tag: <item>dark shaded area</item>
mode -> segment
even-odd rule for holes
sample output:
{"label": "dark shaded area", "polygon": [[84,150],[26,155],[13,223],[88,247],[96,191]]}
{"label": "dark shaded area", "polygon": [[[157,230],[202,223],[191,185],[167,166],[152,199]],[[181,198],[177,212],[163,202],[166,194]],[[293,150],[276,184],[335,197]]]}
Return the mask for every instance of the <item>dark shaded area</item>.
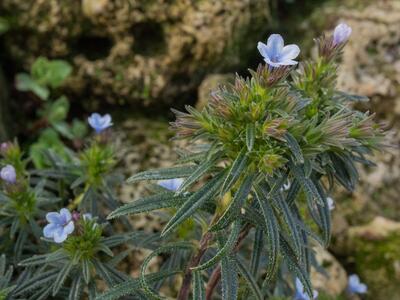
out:
{"label": "dark shaded area", "polygon": [[141,22],[136,24],[131,28],[131,32],[134,38],[134,44],[132,48],[134,53],[149,57],[165,53],[166,47],[165,37],[162,25],[156,22],[149,21],[147,22]]}
{"label": "dark shaded area", "polygon": [[108,56],[111,49],[113,45],[113,41],[108,37],[96,36],[87,35],[89,36],[82,36],[77,39],[71,43],[71,47],[75,53],[80,53],[88,59],[93,61],[95,60],[104,58]]}

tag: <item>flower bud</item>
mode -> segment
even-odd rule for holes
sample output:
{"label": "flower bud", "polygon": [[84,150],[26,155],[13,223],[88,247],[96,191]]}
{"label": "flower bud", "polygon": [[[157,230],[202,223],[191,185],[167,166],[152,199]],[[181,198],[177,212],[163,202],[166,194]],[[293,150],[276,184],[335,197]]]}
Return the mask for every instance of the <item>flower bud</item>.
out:
{"label": "flower bud", "polygon": [[1,169],[0,174],[1,179],[10,184],[14,184],[16,181],[16,173],[15,168],[11,165],[7,165]]}

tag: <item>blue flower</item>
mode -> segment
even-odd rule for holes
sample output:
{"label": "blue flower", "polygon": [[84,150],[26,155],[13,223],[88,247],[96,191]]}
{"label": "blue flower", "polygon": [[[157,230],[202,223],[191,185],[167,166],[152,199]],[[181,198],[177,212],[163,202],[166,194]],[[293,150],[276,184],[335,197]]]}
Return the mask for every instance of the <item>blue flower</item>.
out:
{"label": "blue flower", "polygon": [[56,243],[60,243],[64,242],[67,238],[69,234],[73,232],[75,227],[72,218],[71,214],[68,209],[62,208],[59,213],[53,212],[47,213],[46,218],[49,224],[44,227],[43,233],[46,238],[52,238]]}
{"label": "blue flower", "polygon": [[88,122],[91,127],[97,132],[95,133],[99,133],[113,125],[111,116],[109,114],[105,114],[104,117],[97,113],[93,113],[89,118],[88,116]]}
{"label": "blue flower", "polygon": [[[306,292],[304,291],[304,287],[301,281],[297,278],[296,279],[295,283],[296,287],[296,293],[294,299],[295,300],[310,300],[310,298]],[[318,293],[315,289],[313,292],[313,299],[316,299],[318,295]]]}
{"label": "blue flower", "polygon": [[162,180],[158,182],[159,185],[169,190],[173,191],[177,191],[183,182],[183,179],[181,178],[176,178],[174,179]]}
{"label": "blue flower", "polygon": [[295,65],[299,62],[293,60],[300,54],[300,50],[298,46],[294,44],[284,46],[284,41],[281,35],[277,34],[273,34],[268,38],[267,45],[259,41],[257,47],[260,53],[264,58],[265,62],[272,67],[276,67],[290,65]]}
{"label": "blue flower", "polygon": [[353,274],[349,276],[348,281],[348,285],[347,289],[349,293],[356,294],[356,293],[360,294],[363,294],[367,292],[367,285],[365,284],[360,282],[360,279],[357,274]]}
{"label": "blue flower", "polygon": [[352,31],[351,27],[344,23],[340,23],[342,24],[337,25],[334,31],[333,38],[333,45],[335,46],[339,44],[345,43],[351,35]]}
{"label": "blue flower", "polygon": [[334,201],[331,197],[327,197],[327,203],[330,211],[331,209],[331,211],[335,208],[335,204]]}
{"label": "blue flower", "polygon": [[15,168],[11,165],[7,165],[1,169],[0,174],[1,179],[5,181],[6,182],[11,184],[16,182],[16,173]]}

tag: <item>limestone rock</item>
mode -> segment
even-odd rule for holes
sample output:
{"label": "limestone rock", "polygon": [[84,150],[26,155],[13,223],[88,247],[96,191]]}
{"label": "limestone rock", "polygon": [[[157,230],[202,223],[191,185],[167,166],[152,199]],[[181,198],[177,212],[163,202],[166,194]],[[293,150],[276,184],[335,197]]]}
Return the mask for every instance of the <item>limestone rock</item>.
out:
{"label": "limestone rock", "polygon": [[347,274],[342,265],[338,262],[334,256],[320,246],[314,248],[316,259],[319,264],[325,268],[326,274],[319,273],[313,268],[311,272],[311,280],[314,288],[318,290],[322,291],[326,294],[332,296],[337,296],[343,293],[346,288],[347,284]]}
{"label": "limestone rock", "polygon": [[182,102],[192,96],[205,74],[212,72],[231,71],[247,64],[248,53],[255,53],[257,40],[263,39],[269,17],[269,0],[254,1],[250,0],[192,1],[188,0],[174,1],[157,0],[153,1],[108,0],[57,1],[37,0],[2,0],[0,4],[1,15],[11,15],[15,21],[12,32],[4,36],[7,53],[27,70],[37,56],[68,59],[74,66],[75,73],[67,85],[66,89],[79,95],[86,94],[88,98],[106,99],[109,103],[134,103],[158,105],[162,103],[171,103],[179,97]]}

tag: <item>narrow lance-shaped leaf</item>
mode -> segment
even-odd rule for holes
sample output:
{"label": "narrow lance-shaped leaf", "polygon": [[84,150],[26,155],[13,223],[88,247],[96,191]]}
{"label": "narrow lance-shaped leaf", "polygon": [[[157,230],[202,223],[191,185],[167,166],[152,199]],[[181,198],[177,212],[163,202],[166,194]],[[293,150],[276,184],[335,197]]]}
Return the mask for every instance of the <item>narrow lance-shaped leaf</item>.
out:
{"label": "narrow lance-shaped leaf", "polygon": [[304,160],[302,152],[300,146],[294,136],[287,132],[285,135],[285,139],[287,142],[287,144],[293,155],[295,159],[296,163],[304,163]]}
{"label": "narrow lance-shaped leaf", "polygon": [[226,242],[223,246],[223,247],[219,249],[215,256],[206,262],[196,267],[192,268],[194,271],[202,270],[206,269],[212,266],[222,259],[221,258],[229,254],[233,249],[234,248],[239,236],[241,228],[241,222],[242,221],[238,220],[233,223],[233,227],[231,232]]}
{"label": "narrow lance-shaped leaf", "polygon": [[181,195],[176,196],[171,192],[165,192],[138,199],[130,203],[128,203],[118,208],[110,214],[107,218],[111,219],[125,215],[131,214],[135,214],[152,211],[157,209],[173,207],[181,204],[189,198],[187,196]]}
{"label": "narrow lance-shaped leaf", "polygon": [[154,292],[147,281],[147,277],[145,275],[148,265],[152,259],[162,253],[166,253],[179,250],[179,249],[184,250],[189,250],[193,249],[193,245],[191,243],[185,242],[177,242],[175,243],[171,243],[164,246],[160,247],[154,251],[143,261],[140,272],[140,282],[141,286],[146,294],[146,295],[152,299],[163,299],[163,298],[156,294]]}
{"label": "narrow lance-shaped leaf", "polygon": [[261,300],[263,300],[263,296],[257,284],[257,280],[256,279],[247,268],[247,267],[244,261],[239,257],[237,257],[236,260],[237,265],[240,273],[246,281],[249,287],[256,299]]}
{"label": "narrow lance-shaped leaf", "polygon": [[73,264],[71,263],[66,263],[63,267],[59,272],[57,277],[53,285],[52,291],[52,295],[55,296],[61,288],[64,282],[68,276],[71,271]]}
{"label": "narrow lance-shaped leaf", "polygon": [[221,189],[221,195],[224,195],[236,182],[243,173],[247,166],[247,162],[248,158],[246,155],[246,151],[243,149],[238,155],[234,162],[232,164],[229,170],[229,172],[225,179],[225,180]]}
{"label": "narrow lance-shaped leaf", "polygon": [[224,172],[221,172],[212,179],[191,196],[179,209],[173,217],[169,221],[164,228],[161,235],[164,236],[173,230],[194,214],[197,209],[199,208],[208,200],[215,194],[220,187]]}
{"label": "narrow lance-shaped leaf", "polygon": [[190,165],[188,166],[183,166],[151,170],[141,172],[130,177],[127,181],[129,183],[146,180],[162,180],[167,179],[184,178],[189,176],[196,170],[197,166]]}
{"label": "narrow lance-shaped leaf", "polygon": [[178,194],[183,192],[185,191],[193,184],[197,181],[213,167],[215,167],[216,163],[220,157],[222,153],[218,152],[217,152],[208,160],[203,161],[189,177],[187,177],[178,189],[176,193]]}
{"label": "narrow lance-shaped leaf", "polygon": [[227,300],[236,300],[238,295],[238,291],[239,287],[237,269],[236,263],[232,256],[224,256],[221,261],[221,279],[222,295],[222,299]]}
{"label": "narrow lance-shaped leaf", "polygon": [[265,242],[268,257],[267,258],[266,275],[265,280],[270,280],[277,270],[279,265],[278,263],[279,243],[279,227],[275,216],[272,208],[269,203],[267,199],[263,198],[262,193],[257,189],[254,194],[259,204],[264,218],[263,220],[262,227],[264,230],[267,238]]}
{"label": "narrow lance-shaped leaf", "polygon": [[287,262],[289,268],[294,274],[302,283],[305,291],[309,296],[311,300],[313,297],[313,293],[311,284],[310,279],[308,273],[305,268],[301,263],[296,255],[290,246],[282,236],[280,236],[281,250],[283,255]]}
{"label": "narrow lance-shaped leaf", "polygon": [[243,182],[230,203],[228,207],[218,221],[211,227],[210,231],[217,231],[222,229],[228,226],[232,221],[235,218],[240,214],[240,211],[244,204],[251,190],[254,179],[256,176],[256,172],[246,176]]}
{"label": "narrow lance-shaped leaf", "polygon": [[202,277],[201,278],[201,273],[200,271],[197,271],[193,272],[193,299],[200,300],[204,300],[206,299],[206,295],[205,288]]}
{"label": "narrow lance-shaped leaf", "polygon": [[255,135],[255,128],[254,124],[250,123],[251,124],[247,124],[246,129],[246,145],[248,150],[251,151],[252,151],[254,145]]}

